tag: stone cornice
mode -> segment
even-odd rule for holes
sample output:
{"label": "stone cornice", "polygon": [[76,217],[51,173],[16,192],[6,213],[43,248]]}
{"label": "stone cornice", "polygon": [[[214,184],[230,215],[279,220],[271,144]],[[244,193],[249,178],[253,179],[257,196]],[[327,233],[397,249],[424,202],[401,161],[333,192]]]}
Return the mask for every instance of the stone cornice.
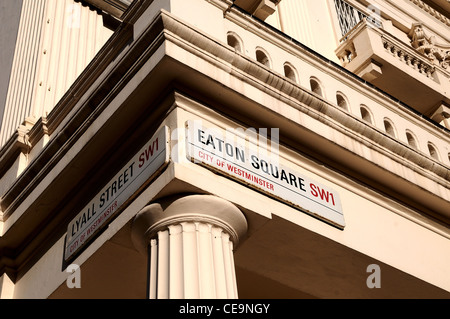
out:
{"label": "stone cornice", "polygon": [[[450,26],[450,19],[445,16],[444,15],[421,0],[408,0],[410,1],[424,11],[436,19],[448,26]],[[450,3],[449,1],[446,2]]]}
{"label": "stone cornice", "polygon": [[117,18],[121,18],[125,12],[131,4],[133,0],[82,0],[87,3],[88,3],[93,6],[108,13]]}

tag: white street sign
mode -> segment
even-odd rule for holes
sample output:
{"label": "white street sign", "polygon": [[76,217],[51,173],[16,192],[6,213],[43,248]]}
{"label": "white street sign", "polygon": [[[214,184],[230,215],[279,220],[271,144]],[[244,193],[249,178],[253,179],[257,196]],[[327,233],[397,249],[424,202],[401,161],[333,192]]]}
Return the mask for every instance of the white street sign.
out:
{"label": "white street sign", "polygon": [[305,212],[342,229],[346,227],[339,194],[334,190],[310,178],[299,169],[291,169],[279,163],[278,154],[271,153],[266,146],[258,146],[247,138],[238,135],[228,131],[224,132],[217,129],[207,128],[195,121],[187,121],[187,154],[188,160],[211,169],[280,200]]}
{"label": "white street sign", "polygon": [[66,261],[88,243],[91,238],[109,222],[131,197],[161,168],[168,162],[169,158],[168,145],[168,127],[164,126],[141,149],[103,188],[68,225],[66,238],[64,258]]}

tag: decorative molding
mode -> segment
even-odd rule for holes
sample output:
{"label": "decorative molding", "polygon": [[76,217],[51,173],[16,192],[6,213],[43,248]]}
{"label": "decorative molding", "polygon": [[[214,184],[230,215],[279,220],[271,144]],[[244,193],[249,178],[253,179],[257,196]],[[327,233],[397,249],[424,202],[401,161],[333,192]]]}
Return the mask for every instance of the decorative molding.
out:
{"label": "decorative molding", "polygon": [[404,63],[417,71],[422,74],[427,76],[429,78],[433,79],[433,74],[435,70],[433,66],[422,59],[418,58],[416,55],[412,54],[406,50],[395,44],[391,41],[384,37],[382,37],[383,46],[389,53],[396,57]]}
{"label": "decorative molding", "polygon": [[23,153],[28,155],[32,147],[29,138],[29,134],[30,130],[33,126],[35,124],[33,118],[27,118],[15,131],[12,136],[8,139],[6,143],[0,150],[0,177],[9,169],[11,165],[17,158],[18,154]]}
{"label": "decorative molding", "polygon": [[230,239],[236,248],[247,232],[248,225],[245,217],[239,209],[231,203],[221,198],[212,195],[196,194],[185,194],[166,197],[143,208],[135,217],[132,224],[132,240],[137,250],[146,255],[148,245],[158,232],[166,230],[168,226],[188,222],[207,223],[220,228],[230,235]]}
{"label": "decorative molding", "polygon": [[448,69],[450,64],[450,45],[445,45],[436,43],[435,36],[427,36],[422,23],[414,23],[408,35],[411,40],[411,45],[419,52],[429,59],[434,65],[438,65],[444,69]]}
{"label": "decorative molding", "polygon": [[[347,112],[342,111],[327,101],[298,86],[286,81],[284,77],[266,68],[262,68],[259,63],[241,54],[237,54],[233,48],[224,46],[196,32],[163,10],[145,32],[154,35],[164,34],[171,41],[192,53],[207,59],[218,67],[228,69],[231,65],[235,70],[234,74],[244,81],[250,82],[265,92],[280,98],[280,92],[289,96],[296,96],[296,101],[282,99],[302,112],[348,134],[348,127],[354,133],[363,135],[362,140],[376,140],[382,148],[391,150],[401,158],[409,158],[403,164],[420,174],[424,174],[423,169],[437,175],[425,173],[428,177],[437,183],[446,185],[450,179],[448,168],[441,164],[391,138],[378,139],[378,131],[355,118],[349,117]],[[105,90],[99,89],[80,105],[76,105],[84,94],[89,94],[87,90],[98,77],[113,77],[123,69],[138,68],[140,64],[130,66],[131,61],[126,59],[120,61],[127,67],[116,67],[106,75],[101,74],[120,50],[127,36],[119,36],[121,32],[128,33],[131,29],[127,27],[120,32],[115,34],[101,51],[98,56],[75,82],[72,88],[47,117],[47,122],[46,126],[50,135],[56,132],[55,138],[51,139],[46,147],[26,169],[25,173],[32,172],[40,172],[20,176],[1,201],[1,208],[9,213],[13,211],[16,206],[52,167],[63,157],[65,152],[86,128],[78,126],[93,112],[97,114],[103,110],[108,100],[105,95],[111,96],[111,89]],[[139,50],[145,46],[134,45],[128,55],[143,54]],[[152,42],[154,38],[146,38],[142,36],[137,42]],[[76,116],[66,119],[68,112],[75,112]],[[57,126],[65,120],[66,124],[57,131]],[[164,38],[158,37],[154,45],[158,45]],[[126,81],[124,80],[113,91],[119,90]],[[153,50],[146,50],[146,56],[151,55]],[[104,79],[102,85],[108,85],[108,80]],[[130,71],[127,75],[128,78],[134,73]],[[96,104],[95,112],[90,108]],[[421,169],[416,166],[419,162]],[[170,31],[163,34],[163,30]],[[95,103],[90,102],[95,99]]]}
{"label": "decorative molding", "polygon": [[44,136],[47,135],[48,137],[49,133],[47,126],[47,118],[45,117],[40,117],[36,122],[30,130],[29,129],[28,137],[31,147],[34,147],[39,140]]}
{"label": "decorative molding", "polygon": [[[384,135],[375,128],[344,112],[327,101],[288,81],[282,76],[271,70],[264,68],[254,60],[238,53],[232,48],[223,45],[194,30],[163,10],[144,33],[153,35],[150,37],[142,36],[134,41],[147,43],[143,45],[133,45],[127,55],[136,56],[144,53],[140,51],[151,43],[157,47],[163,40],[169,40],[187,51],[206,59],[219,68],[234,69],[233,74],[241,79],[282,100],[309,116],[327,124],[336,129],[374,147],[378,145],[377,149],[384,153],[389,152],[392,159],[398,161],[408,158],[402,164],[441,185],[447,186],[450,179],[448,168],[423,154],[414,150],[398,141]],[[100,77],[104,79],[101,83],[106,86],[110,83],[106,78],[114,78],[120,74],[122,69],[135,70],[142,64],[133,64],[132,59],[121,59],[115,67],[106,74],[102,74],[129,37],[122,34],[133,30],[124,23],[124,29],[114,35],[100,53],[75,82],[71,89],[52,111],[47,118],[48,134],[57,133],[38,156],[26,169],[2,199],[2,209],[10,213],[64,155],[71,146],[84,131],[92,120],[84,122],[94,112],[94,116],[103,110],[112,95],[112,89],[100,88],[94,92],[88,92],[88,88]],[[120,90],[134,72],[130,71],[114,90]],[[144,61],[154,51],[146,49],[144,56],[140,61]],[[73,116],[66,118],[68,112],[75,112]],[[63,122],[65,124],[57,130],[56,126]],[[83,94],[89,94],[86,100],[82,99]],[[283,99],[283,95],[296,98]],[[86,123],[81,128],[78,123]],[[233,13],[240,16],[239,12]]]}
{"label": "decorative molding", "polygon": [[[123,23],[101,49],[59,101],[46,117],[44,126],[31,128],[31,136],[39,137],[33,133],[42,129],[42,133],[49,135],[55,134],[41,152],[29,164],[7,192],[0,200],[0,209],[4,213],[3,217],[8,218],[7,206],[12,212],[14,207],[9,207],[12,202],[21,203],[22,196],[27,196],[30,189],[34,187],[63,156],[71,144],[66,144],[70,138],[77,139],[73,136],[84,132],[85,126],[80,126],[94,111],[94,105],[97,112],[101,112],[102,108],[97,104],[107,96],[111,97],[112,88],[91,92],[89,91],[97,80],[116,76],[116,72],[122,74],[122,71],[114,71],[104,73],[132,36],[132,29],[129,23]],[[2,157],[13,158],[18,150],[23,148],[23,143],[17,143],[18,129],[0,150],[0,164],[3,164]],[[35,124],[39,126],[44,125],[44,118]],[[84,103],[80,101],[84,95],[89,95]],[[127,64],[125,69],[130,68]],[[69,113],[73,114],[68,118]]]}
{"label": "decorative molding", "polygon": [[349,42],[345,42],[345,47],[343,47],[341,51],[338,52],[338,57],[344,67],[354,59],[358,56],[357,55],[355,47],[353,42],[351,41],[347,41]]}
{"label": "decorative molding", "polygon": [[117,18],[122,18],[123,14],[128,8],[131,4],[133,0],[82,0],[97,8],[104,11],[113,16]]}
{"label": "decorative molding", "polygon": [[[410,0],[411,2],[430,15],[443,23],[448,26],[450,26],[450,19],[445,16],[421,0]],[[450,0],[446,2],[450,3]]]}
{"label": "decorative molding", "polygon": [[[137,73],[153,55],[156,50],[164,41],[168,41],[210,63],[214,68],[226,70],[233,76],[260,90],[277,98],[299,111],[327,125],[358,143],[373,148],[388,159],[392,160],[440,185],[448,188],[450,177],[448,167],[434,160],[385,134],[380,130],[366,124],[358,118],[342,110],[333,104],[322,99],[277,73],[262,66],[254,60],[237,52],[232,48],[214,38],[209,37],[162,10],[159,14],[129,46],[125,46],[133,35],[133,25],[124,22],[57,105],[48,116],[48,129],[54,133],[49,142],[18,178],[1,202],[6,213],[16,213],[15,209],[34,191],[33,198],[43,197],[50,200],[51,193],[57,186],[53,185],[45,193],[36,187],[45,179],[64,179],[68,176],[77,172],[77,165],[68,165],[65,171],[53,170],[56,165],[79,140],[98,116]],[[27,229],[47,227],[43,230],[53,231],[62,217],[57,203],[48,200],[51,206],[31,206],[20,212],[21,225],[26,225]],[[21,254],[10,255],[5,252],[0,261],[0,275],[10,267],[14,273],[29,260],[35,256],[32,248],[44,243],[44,233],[31,244],[26,251],[18,249]],[[318,66],[340,76],[336,79],[358,81],[336,66],[323,63],[322,57],[296,46],[294,51],[301,57],[319,61]],[[3,237],[3,247],[24,247],[31,235],[26,232],[17,232],[15,238]],[[272,33],[273,42],[286,46],[286,52],[294,52],[292,42],[287,40],[277,33]],[[247,27],[263,34],[268,32],[247,21]],[[233,11],[226,17],[244,20],[243,14]],[[436,211],[432,213],[448,219],[448,211]],[[100,138],[90,134],[94,146],[99,143]],[[61,195],[67,194],[72,186],[65,186]],[[82,170],[91,165],[83,163],[79,160],[73,164],[83,164]],[[408,184],[408,180],[399,178],[399,183]],[[180,74],[190,80],[189,73]],[[137,20],[134,16],[129,15],[130,20]],[[242,106],[236,104],[235,111]],[[50,225],[42,221],[53,221]],[[396,172],[385,172],[392,175]],[[135,7],[137,11],[143,7]],[[164,68],[158,72],[166,72]],[[375,90],[367,89],[376,94]],[[440,202],[445,199],[437,198]],[[190,68],[190,72],[196,72]]]}

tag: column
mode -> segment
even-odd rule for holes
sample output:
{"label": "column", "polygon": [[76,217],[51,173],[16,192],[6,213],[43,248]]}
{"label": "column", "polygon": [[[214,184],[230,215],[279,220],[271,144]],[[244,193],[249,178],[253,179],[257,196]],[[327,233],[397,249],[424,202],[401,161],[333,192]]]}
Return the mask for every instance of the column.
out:
{"label": "column", "polygon": [[242,212],[230,202],[211,195],[189,195],[167,198],[147,206],[138,213],[133,221],[132,228],[132,239],[137,249],[149,255],[149,297],[153,299],[186,299],[209,298],[231,299],[238,298],[233,254],[233,250],[247,231],[247,222]]}

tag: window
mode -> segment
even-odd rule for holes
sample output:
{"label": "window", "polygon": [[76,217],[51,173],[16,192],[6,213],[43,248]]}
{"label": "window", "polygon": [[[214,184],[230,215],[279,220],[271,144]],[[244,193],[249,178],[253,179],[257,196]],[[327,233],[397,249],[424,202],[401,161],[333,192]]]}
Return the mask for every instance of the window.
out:
{"label": "window", "polygon": [[310,81],[310,85],[311,91],[322,97],[323,97],[323,91],[321,86],[318,80],[314,78],[311,78]]}
{"label": "window", "polygon": [[360,108],[361,118],[365,121],[371,124],[373,124],[372,119],[372,117],[367,107],[362,105]]}
{"label": "window", "polygon": [[294,67],[287,62],[284,65],[284,71],[285,77],[286,77],[295,82],[298,83],[297,78],[297,73]]}
{"label": "window", "polygon": [[393,125],[390,120],[386,118],[385,120],[384,118],[384,125],[386,133],[393,137],[396,137],[396,133]]}
{"label": "window", "polygon": [[349,105],[347,99],[344,94],[340,93],[342,92],[337,92],[336,97],[336,102],[339,107],[347,111],[349,110]]}
{"label": "window", "polygon": [[271,68],[271,63],[268,54],[264,52],[261,48],[260,48],[256,50],[256,60],[260,63],[264,65],[269,68]]}
{"label": "window", "polygon": [[436,147],[430,142],[428,144],[428,148],[430,156],[434,159],[439,161],[440,159],[440,157]]}
{"label": "window", "polygon": [[232,32],[229,32],[227,35],[227,44],[232,47],[237,51],[241,53],[245,52],[244,51],[242,42],[238,35]]}
{"label": "window", "polygon": [[412,148],[417,149],[418,149],[418,146],[417,141],[414,135],[410,132],[406,132],[406,135],[408,143]]}

